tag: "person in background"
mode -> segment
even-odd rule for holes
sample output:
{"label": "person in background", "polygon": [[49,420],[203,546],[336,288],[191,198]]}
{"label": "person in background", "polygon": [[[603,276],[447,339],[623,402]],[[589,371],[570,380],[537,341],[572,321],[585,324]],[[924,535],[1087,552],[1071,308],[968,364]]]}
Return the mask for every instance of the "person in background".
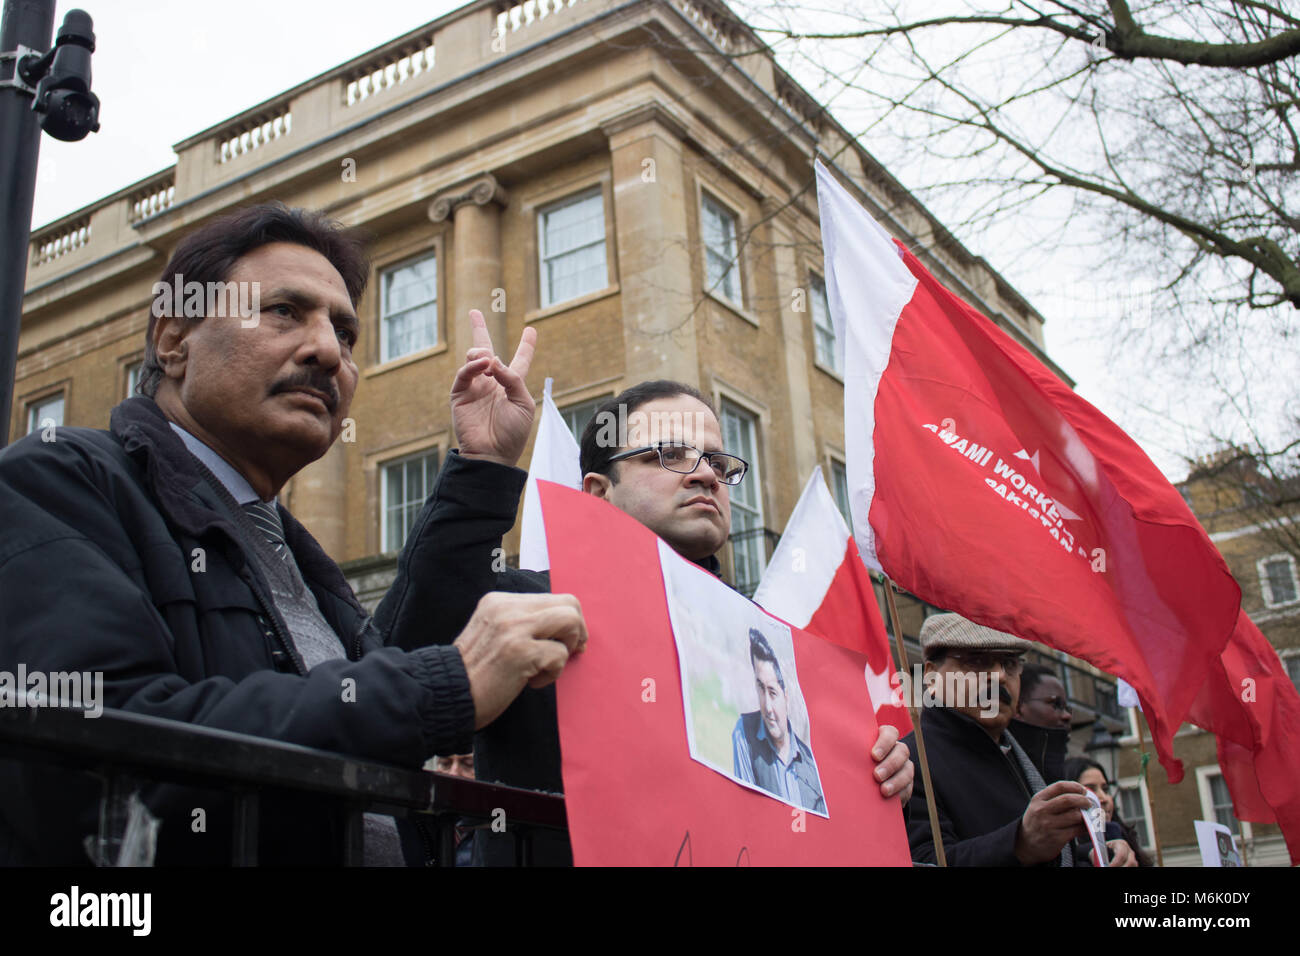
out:
{"label": "person in background", "polygon": [[[1104,770],[1097,762],[1085,757],[1071,757],[1064,762],[1065,779],[1077,781],[1096,795],[1106,815],[1107,823],[1105,834],[1108,844],[1114,840],[1124,840],[1131,849],[1140,867],[1149,867],[1154,865],[1149,855],[1142,848],[1135,828],[1123,821],[1117,814],[1111,785]],[[1075,845],[1076,865],[1091,865],[1088,840]]]}
{"label": "person in background", "polygon": [[1026,663],[1020,677],[1020,694],[1009,729],[1019,745],[1023,748],[1046,782],[1051,783],[1065,778],[1064,766],[1071,727],[1071,718],[1066,689],[1053,670],[1041,664]]}

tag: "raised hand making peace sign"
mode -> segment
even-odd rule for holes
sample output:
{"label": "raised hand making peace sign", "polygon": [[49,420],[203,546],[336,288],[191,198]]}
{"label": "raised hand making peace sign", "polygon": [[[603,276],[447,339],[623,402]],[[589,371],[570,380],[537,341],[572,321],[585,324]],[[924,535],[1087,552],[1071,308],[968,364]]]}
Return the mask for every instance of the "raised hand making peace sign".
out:
{"label": "raised hand making peace sign", "polygon": [[468,458],[485,459],[512,466],[516,464],[528,440],[534,416],[535,404],[524,382],[534,355],[537,334],[533,327],[525,328],[518,348],[508,367],[497,357],[482,313],[476,309],[469,312],[474,345],[466,354],[466,364],[460,368],[453,382],[450,397],[453,426],[461,455]]}

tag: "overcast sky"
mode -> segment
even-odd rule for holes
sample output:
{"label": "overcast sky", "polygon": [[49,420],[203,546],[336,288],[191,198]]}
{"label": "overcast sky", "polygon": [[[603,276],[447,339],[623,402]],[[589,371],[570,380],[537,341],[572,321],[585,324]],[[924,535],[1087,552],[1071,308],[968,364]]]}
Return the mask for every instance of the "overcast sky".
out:
{"label": "overcast sky", "polygon": [[[43,136],[33,220],[38,227],[175,163],[173,144],[462,5],[458,0],[373,0],[363,3],[328,0],[225,0],[218,4],[149,0],[81,0],[95,21],[94,90],[101,100],[101,130],[79,143],[62,143]],[[1068,315],[1052,311],[1064,281],[1078,283],[1085,264],[1076,249],[1061,252],[1058,262],[1017,270],[1015,258],[975,243],[958,233],[971,251],[985,258],[1046,315],[1048,352],[1077,381],[1078,392],[1132,433],[1166,474],[1177,481],[1186,473],[1176,453],[1186,444],[1176,428],[1163,428],[1133,407],[1133,396],[1107,361],[1104,346]],[[74,4],[59,2],[55,26]],[[892,170],[906,184],[906,170]]]}

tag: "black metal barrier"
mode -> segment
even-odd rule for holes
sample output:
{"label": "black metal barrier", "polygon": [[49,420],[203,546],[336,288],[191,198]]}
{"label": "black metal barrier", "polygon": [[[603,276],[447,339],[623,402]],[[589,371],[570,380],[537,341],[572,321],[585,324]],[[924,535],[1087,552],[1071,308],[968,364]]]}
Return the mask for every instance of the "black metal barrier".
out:
{"label": "black metal barrier", "polygon": [[93,719],[85,716],[79,707],[0,707],[0,757],[55,764],[93,772],[104,781],[103,807],[130,790],[137,779],[223,790],[234,795],[235,821],[231,859],[234,866],[257,866],[260,787],[317,794],[336,799],[348,817],[342,858],[346,866],[362,864],[362,814],[374,812],[421,821],[435,833],[437,865],[453,865],[456,825],[465,821],[507,820],[515,839],[517,864],[530,865],[533,833],[539,829],[567,831],[564,796],[484,783],[428,771],[416,771],[268,739],[109,709]]}

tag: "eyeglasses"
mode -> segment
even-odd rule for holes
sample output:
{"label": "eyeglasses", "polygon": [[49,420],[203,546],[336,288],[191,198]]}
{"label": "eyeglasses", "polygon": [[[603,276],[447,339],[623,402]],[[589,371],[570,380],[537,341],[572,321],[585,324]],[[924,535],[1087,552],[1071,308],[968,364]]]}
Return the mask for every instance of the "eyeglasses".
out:
{"label": "eyeglasses", "polygon": [[998,667],[1008,676],[1016,676],[1022,671],[1024,664],[1023,658],[1018,655],[1012,655],[988,652],[977,652],[955,651],[948,654],[973,671],[990,671]]}
{"label": "eyeglasses", "polygon": [[657,452],[662,468],[676,473],[691,474],[696,470],[701,460],[706,460],[720,482],[729,485],[738,485],[743,479],[748,469],[748,463],[739,457],[721,452],[703,452],[692,446],[678,442],[660,442],[620,453],[609,458],[609,464],[653,452]]}
{"label": "eyeglasses", "polygon": [[1043,698],[1027,698],[1027,701],[1035,701],[1049,704],[1053,709],[1059,712],[1064,712],[1069,710],[1068,702],[1065,698],[1058,696]]}

